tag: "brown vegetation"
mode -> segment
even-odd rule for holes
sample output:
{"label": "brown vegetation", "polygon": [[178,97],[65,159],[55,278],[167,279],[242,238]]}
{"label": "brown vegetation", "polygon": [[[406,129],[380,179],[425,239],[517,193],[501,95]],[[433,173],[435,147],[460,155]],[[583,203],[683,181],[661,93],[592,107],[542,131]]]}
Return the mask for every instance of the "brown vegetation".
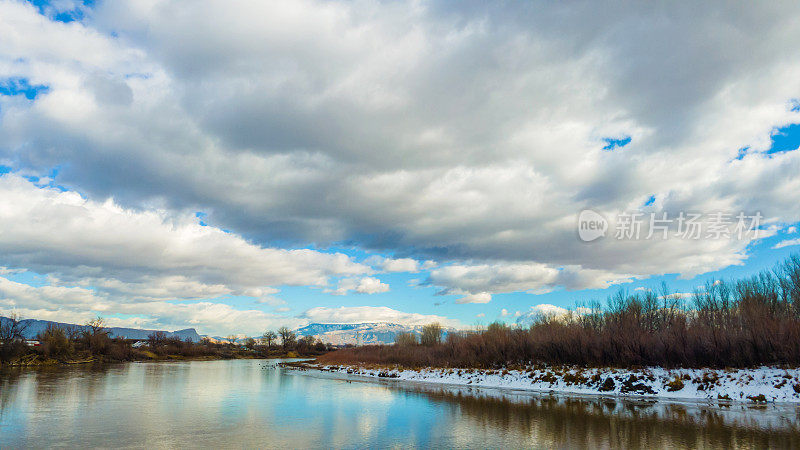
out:
{"label": "brown vegetation", "polygon": [[197,342],[167,336],[165,332],[157,331],[150,334],[147,340],[138,344],[136,340],[110,337],[101,318],[94,319],[82,328],[50,326],[36,337],[40,346],[31,347],[25,344],[21,322],[17,316],[0,321],[0,364],[23,365],[33,365],[53,363],[98,362],[113,362],[158,359],[212,359],[261,358],[295,356],[317,356],[332,349],[308,336],[298,340],[290,330],[283,330],[285,339],[281,347],[273,346],[275,332],[268,331],[265,335],[273,336],[265,341],[266,345],[261,345],[249,337],[243,346],[230,341],[225,343],[213,342],[207,339]]}
{"label": "brown vegetation", "polygon": [[605,309],[595,303],[581,313],[572,313],[565,317],[542,316],[528,328],[512,328],[500,323],[491,324],[485,331],[448,333],[444,341],[419,345],[406,336],[398,340],[396,345],[349,348],[330,353],[320,358],[321,363],[338,364],[354,363],[395,364],[411,367],[433,366],[490,368],[518,364],[566,364],[588,366],[747,367],[765,364],[800,364],[800,257],[794,255],[773,269],[743,280],[731,282],[716,281],[696,290],[687,303],[680,295],[671,294],[664,285],[659,293],[651,291],[639,294],[628,294],[622,291],[609,298]]}

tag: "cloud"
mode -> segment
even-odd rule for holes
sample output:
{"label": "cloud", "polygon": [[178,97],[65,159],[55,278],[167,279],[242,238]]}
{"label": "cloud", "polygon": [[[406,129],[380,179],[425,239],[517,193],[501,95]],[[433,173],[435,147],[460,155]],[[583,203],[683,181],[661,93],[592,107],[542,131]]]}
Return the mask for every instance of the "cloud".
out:
{"label": "cloud", "polygon": [[[280,298],[274,297],[273,294],[276,294],[280,291],[277,289],[269,289],[258,290],[254,292],[252,291],[248,292],[249,296],[256,298],[256,303],[266,304],[272,306],[276,307],[281,305],[285,305],[287,302]],[[282,309],[284,308],[276,308],[276,312]]]}
{"label": "cloud", "polygon": [[427,284],[442,287],[439,295],[464,295],[456,303],[489,303],[492,294],[526,291],[530,293],[546,293],[560,286],[570,289],[605,288],[612,284],[622,283],[631,281],[631,275],[610,273],[604,271],[583,269],[572,266],[559,269],[540,264],[526,264],[496,263],[470,266],[464,265],[449,265],[431,271]]}
{"label": "cloud", "polygon": [[431,323],[439,323],[445,326],[460,328],[462,324],[458,321],[441,316],[402,312],[386,307],[363,306],[357,307],[342,307],[337,308],[323,307],[310,308],[298,317],[316,323],[357,323],[378,322],[395,323],[410,326],[423,325]]}
{"label": "cloud", "polygon": [[456,299],[455,303],[459,304],[474,303],[481,304],[490,302],[492,297],[490,293],[484,292],[479,292],[474,294],[468,294]]}
{"label": "cloud", "polygon": [[386,258],[379,256],[373,256],[364,261],[366,263],[375,266],[380,270],[384,272],[402,272],[417,273],[422,267],[430,268],[430,265],[422,264],[415,260],[410,258],[402,258],[396,259],[390,258]]}
{"label": "cloud", "polygon": [[[210,333],[226,333],[238,330],[256,332],[266,326],[301,322],[256,310],[240,311],[220,301],[179,304],[169,301],[207,299],[233,295],[252,297],[259,303],[275,306],[283,305],[287,301],[275,297],[279,290],[268,285],[326,286],[330,277],[371,272],[369,267],[355,262],[347,255],[323,253],[310,250],[285,250],[254,245],[234,234],[199,224],[193,215],[169,213],[162,210],[140,211],[121,207],[110,199],[103,202],[88,200],[74,192],[36,184],[12,173],[0,176],[0,219],[3,225],[0,235],[0,263],[4,267],[2,275],[12,275],[28,270],[47,275],[48,285],[37,287],[0,278],[0,302],[7,311],[16,310],[28,317],[83,322],[97,313],[139,315],[128,319],[114,319],[116,324],[170,328],[196,327]],[[354,287],[360,292],[378,292],[389,287],[368,277]]]}
{"label": "cloud", "polygon": [[23,268],[44,274],[51,274],[57,283],[83,285],[130,298],[205,298],[226,295],[242,295],[265,299],[279,291],[269,285],[325,286],[330,276],[351,275],[370,272],[369,268],[342,254],[329,254],[306,249],[290,250],[264,247],[250,243],[239,236],[208,226],[201,226],[190,214],[173,214],[160,210],[139,211],[120,207],[112,199],[100,202],[85,199],[74,192],[38,186],[16,175],[0,175],[0,219],[3,223],[0,235],[0,264],[8,268]]}
{"label": "cloud", "polygon": [[784,248],[784,247],[800,245],[800,238],[796,239],[784,240],[779,242],[772,247],[774,249]]}
{"label": "cloud", "polygon": [[[600,8],[586,4],[561,8],[517,4],[483,8],[397,3],[364,8],[347,2],[231,5],[162,2],[157,9],[126,1],[103,3],[83,22],[66,26],[39,15],[34,7],[15,3],[3,4],[6,32],[0,45],[5,71],[52,88],[34,102],[5,101],[0,140],[8,158],[20,167],[45,170],[63,164],[59,179],[100,197],[114,195],[122,204],[140,206],[156,201],[175,207],[200,207],[209,211],[209,220],[264,243],[284,239],[300,243],[351,240],[366,248],[395,250],[437,260],[505,260],[559,267],[575,265],[618,273],[700,273],[743,261],[746,245],[670,242],[585,246],[574,237],[574,215],[588,204],[611,214],[655,193],[662,207],[711,210],[761,208],[768,216],[792,223],[800,214],[791,194],[800,161],[794,151],[765,156],[774,128],[800,121],[787,102],[800,94],[795,84],[800,66],[789,57],[800,34],[792,24],[799,12],[788,6],[724,12],[667,7],[670,15],[650,8]],[[607,138],[631,136],[629,145],[604,152]],[[37,30],[42,41],[16,39]],[[658,175],[664,166],[675,168],[669,179]],[[674,66],[694,67],[690,74],[673,71]],[[564,33],[563,21],[580,25]],[[741,160],[734,159],[744,147],[751,149]],[[653,27],[628,27],[627,23],[648,23]]]}
{"label": "cloud", "polygon": [[[767,154],[776,130],[800,121],[791,101],[800,97],[800,63],[796,57],[798,5],[701,6],[689,9],[676,4],[608,7],[587,3],[565,5],[516,3],[488,6],[443,3],[281,2],[189,2],[174,0],[154,4],[131,1],[103,2],[70,25],[51,20],[27,2],[0,3],[0,77],[48,87],[32,100],[20,95],[0,95],[0,162],[19,174],[44,175],[55,171],[54,187],[33,187],[12,175],[3,176],[3,207],[10,207],[0,226],[0,265],[50,274],[57,285],[90,287],[130,299],[211,298],[282,285],[326,287],[333,276],[362,281],[373,269],[344,255],[306,249],[346,242],[364,250],[404,256],[387,262],[381,271],[432,271],[427,282],[464,303],[487,302],[497,293],[599,288],[668,272],[690,277],[747,261],[751,240],[618,241],[607,237],[589,245],[576,239],[575,216],[588,206],[610,218],[655,198],[652,208],[675,215],[678,211],[761,211],[769,224],[800,222],[800,151]],[[609,139],[629,139],[628,144],[604,151]],[[381,291],[385,283],[368,281],[362,291]],[[203,228],[191,216],[198,210],[207,214]],[[358,290],[361,281],[346,281],[344,290]]]}
{"label": "cloud", "polygon": [[324,291],[336,295],[346,295],[352,291],[362,294],[373,294],[387,292],[391,289],[388,284],[382,282],[378,279],[373,277],[365,277],[361,278],[344,278],[339,281],[336,290],[328,290]]}

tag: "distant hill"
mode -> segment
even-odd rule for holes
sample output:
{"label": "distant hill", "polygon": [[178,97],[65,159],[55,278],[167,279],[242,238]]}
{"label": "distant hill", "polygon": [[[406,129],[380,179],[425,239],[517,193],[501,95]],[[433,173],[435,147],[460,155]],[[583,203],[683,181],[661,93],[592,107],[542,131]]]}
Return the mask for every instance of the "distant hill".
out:
{"label": "distant hill", "polygon": [[[82,331],[90,329],[88,326],[32,319],[25,319],[20,322],[26,327],[24,334],[25,338],[30,339],[34,338],[51,324],[62,327],[72,327]],[[111,337],[120,337],[128,339],[133,339],[144,340],[154,332],[163,330],[149,330],[129,328],[111,327],[105,328]],[[163,331],[169,337],[176,337],[182,340],[188,339],[194,342],[199,342],[202,337],[198,334],[194,328],[190,328],[173,332]],[[4,317],[0,317],[0,321],[10,320]]]}
{"label": "distant hill", "polygon": [[[421,335],[422,326],[408,326],[390,323],[375,322],[371,323],[331,324],[313,323],[297,329],[298,336],[313,336],[323,342],[338,345],[350,344],[355,345],[382,344],[392,344],[399,333],[406,332]],[[445,334],[449,331],[445,329]]]}
{"label": "distant hill", "polygon": [[[312,323],[294,330],[298,336],[313,336],[325,343],[331,343],[335,345],[347,345],[393,344],[398,333],[406,332],[421,336],[422,326],[408,326],[399,324],[378,322],[370,323],[329,324],[321,323]],[[90,329],[85,325],[79,325],[35,319],[27,319],[20,321],[27,327],[24,334],[26,339],[32,339],[47,328],[49,324],[62,327],[72,327],[82,331]],[[130,339],[145,340],[152,332],[164,330],[152,330],[116,327],[107,327],[110,337],[119,337]],[[199,335],[194,328],[190,328],[173,332],[163,331],[169,337],[176,337],[182,340],[188,339],[194,342],[199,342],[202,338],[207,337],[213,342],[229,342],[227,337],[216,336],[212,337]],[[242,335],[236,335],[235,342],[243,344],[248,336]],[[0,317],[0,321],[9,320],[4,317]],[[445,328],[444,334],[452,330]]]}

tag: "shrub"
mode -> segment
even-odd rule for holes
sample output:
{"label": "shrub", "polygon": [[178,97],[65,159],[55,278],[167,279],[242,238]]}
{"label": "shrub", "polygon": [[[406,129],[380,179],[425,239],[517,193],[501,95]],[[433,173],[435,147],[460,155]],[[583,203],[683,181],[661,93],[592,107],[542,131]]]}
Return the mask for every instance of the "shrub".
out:
{"label": "shrub", "polygon": [[416,335],[409,333],[403,333],[399,333],[396,335],[394,344],[395,346],[406,347],[415,345],[419,344]]}
{"label": "shrub", "polygon": [[676,377],[671,381],[667,383],[666,384],[666,390],[669,392],[674,392],[682,390],[684,388],[684,384],[682,379],[680,377]]}
{"label": "shrub", "polygon": [[47,356],[57,358],[63,358],[71,356],[74,352],[74,345],[69,339],[64,329],[60,327],[50,324],[45,331],[41,332],[37,337],[42,347],[43,353]]}

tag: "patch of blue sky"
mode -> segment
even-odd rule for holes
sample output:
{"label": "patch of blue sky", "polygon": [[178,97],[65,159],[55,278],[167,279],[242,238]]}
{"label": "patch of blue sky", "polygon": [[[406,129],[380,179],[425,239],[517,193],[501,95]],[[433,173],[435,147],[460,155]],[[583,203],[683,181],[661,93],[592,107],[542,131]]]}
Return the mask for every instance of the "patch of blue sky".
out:
{"label": "patch of blue sky", "polygon": [[24,284],[35,287],[49,286],[50,284],[47,276],[31,271],[25,271],[23,272],[19,272],[2,275],[5,278],[11,281]]}
{"label": "patch of blue sky", "polygon": [[[417,287],[410,285],[410,280],[427,278],[427,273],[379,273],[368,275],[379,279],[390,286],[390,291],[381,293],[371,294],[358,293],[351,291],[344,295],[333,296],[325,291],[326,287],[274,286],[281,291],[273,296],[287,301],[287,305],[278,305],[277,308],[289,306],[291,310],[291,314],[296,315],[308,309],[321,306],[335,308],[341,307],[376,306],[385,306],[399,311],[426,314],[447,315],[433,303],[443,300],[448,300],[452,304],[455,298],[435,297],[436,288],[431,286]],[[327,289],[336,290],[338,278],[332,278]],[[266,311],[272,311],[277,307],[266,304],[256,304]],[[453,314],[460,312],[457,307],[448,313]],[[249,299],[250,306],[254,305],[255,299]]]}
{"label": "patch of blue sky", "polygon": [[113,313],[114,312],[104,312],[100,314],[103,318],[113,318],[125,320],[126,319],[143,319],[147,320],[152,318],[149,315],[139,314]]}
{"label": "patch of blue sky", "polygon": [[195,217],[199,219],[198,223],[202,226],[209,226],[206,222],[207,213],[200,211],[195,212]]}
{"label": "patch of blue sky", "polygon": [[0,95],[11,96],[24,95],[29,100],[34,100],[39,95],[49,91],[49,87],[45,85],[32,85],[27,78],[12,77],[10,78],[0,79]]}
{"label": "patch of blue sky", "polygon": [[772,136],[772,146],[764,153],[772,154],[796,150],[800,147],[800,124],[794,124],[782,128],[776,129]]}
{"label": "patch of blue sky", "polygon": [[[56,178],[61,170],[62,166],[59,165],[52,168],[43,176],[35,175],[20,175],[25,179],[35,184],[40,187],[47,187],[56,189],[62,192],[73,191],[73,190],[56,182]],[[4,165],[0,165],[0,176],[10,173],[20,173],[15,171],[13,167]],[[88,197],[78,192],[81,197],[85,199]],[[42,183],[43,178],[47,180],[47,183]]]}
{"label": "patch of blue sky", "polygon": [[608,151],[612,151],[615,149],[624,147],[630,143],[632,138],[629,136],[622,138],[604,138],[603,141],[607,143],[603,148],[603,150]]}
{"label": "patch of blue sky", "polygon": [[65,23],[80,21],[85,18],[85,8],[93,8],[96,2],[95,0],[85,0],[81,1],[79,6],[71,9],[65,9],[64,6],[70,4],[63,2],[54,2],[46,0],[27,0],[37,8],[38,12],[43,15],[54,21]]}

